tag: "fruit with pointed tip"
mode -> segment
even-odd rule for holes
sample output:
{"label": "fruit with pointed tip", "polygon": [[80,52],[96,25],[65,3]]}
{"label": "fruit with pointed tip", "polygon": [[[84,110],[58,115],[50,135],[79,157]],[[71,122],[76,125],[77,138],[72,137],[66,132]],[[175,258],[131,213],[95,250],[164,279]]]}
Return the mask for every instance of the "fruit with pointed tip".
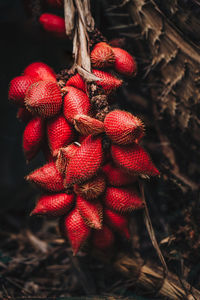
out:
{"label": "fruit with pointed tip", "polygon": [[96,119],[86,115],[83,115],[79,114],[81,115],[76,115],[74,119],[74,123],[75,129],[85,136],[92,134],[92,135],[96,135],[100,133],[104,132],[104,123]]}
{"label": "fruit with pointed tip", "polygon": [[101,168],[106,176],[106,177],[108,184],[114,186],[121,186],[128,185],[136,181],[137,177],[133,176],[131,176],[119,168],[115,166],[111,163],[108,163]]}
{"label": "fruit with pointed tip", "polygon": [[112,48],[108,44],[104,42],[101,42],[96,44],[91,53],[91,61],[93,66],[99,68],[111,67],[114,63],[115,61],[115,57]]}
{"label": "fruit with pointed tip", "polygon": [[56,161],[56,166],[61,173],[63,174],[65,171],[68,163],[70,159],[74,156],[76,152],[79,147],[77,144],[74,143],[66,147],[64,147],[59,149]]}
{"label": "fruit with pointed tip", "polygon": [[48,81],[57,82],[56,78],[56,74],[54,72],[51,67],[50,68],[47,64],[40,62],[34,62],[27,66],[24,71],[24,75],[27,75],[31,77],[37,81],[43,80],[44,81]]}
{"label": "fruit with pointed tip", "polygon": [[93,244],[95,248],[105,251],[104,250],[111,248],[114,243],[114,235],[111,229],[109,228],[105,225],[102,226],[104,227],[100,230],[94,232],[93,237]]}
{"label": "fruit with pointed tip", "polygon": [[104,89],[106,93],[110,93],[114,91],[122,85],[123,81],[112,75],[110,73],[99,70],[94,69],[93,71],[92,71],[94,75],[101,79],[102,80],[98,80],[97,83],[99,85]]}
{"label": "fruit with pointed tip", "polygon": [[118,231],[121,235],[127,239],[130,239],[130,235],[128,225],[128,221],[127,217],[121,215],[116,212],[113,211],[109,209],[105,208],[104,212],[104,216],[106,224],[107,224],[113,228],[113,230],[114,230]]}
{"label": "fruit with pointed tip", "polygon": [[126,51],[120,48],[112,48],[113,52],[114,52],[115,60],[114,66],[116,71],[121,74],[128,76],[133,76],[136,74],[137,70],[137,66],[136,62],[132,56]]}
{"label": "fruit with pointed tip", "polygon": [[78,73],[74,75],[70,78],[68,80],[66,84],[66,88],[68,86],[72,86],[81,90],[84,92],[86,92],[86,85],[83,79],[79,73]]}
{"label": "fruit with pointed tip", "polygon": [[42,26],[44,30],[48,32],[53,34],[58,37],[67,37],[66,34],[65,26],[65,22],[64,18],[61,17],[50,13],[43,13],[39,18],[39,22]]}

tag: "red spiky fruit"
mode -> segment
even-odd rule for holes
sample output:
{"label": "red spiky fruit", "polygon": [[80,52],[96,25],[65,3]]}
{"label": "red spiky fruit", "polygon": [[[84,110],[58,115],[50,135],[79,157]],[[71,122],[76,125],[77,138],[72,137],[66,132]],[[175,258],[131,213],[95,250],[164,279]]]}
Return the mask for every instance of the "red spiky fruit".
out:
{"label": "red spiky fruit", "polygon": [[157,176],[160,174],[159,172],[152,162],[148,154],[140,145],[136,144],[125,146],[121,146],[112,144],[111,149],[111,153],[114,160],[116,164],[127,172],[132,174],[139,175]]}
{"label": "red spiky fruit", "polygon": [[67,87],[66,86],[67,92],[67,93],[64,98],[64,103],[63,112],[66,119],[71,123],[73,123],[73,121],[76,115],[81,114],[88,115],[90,111],[91,107],[90,101],[87,95],[82,91],[78,89],[71,86]]}
{"label": "red spiky fruit", "polygon": [[80,185],[76,184],[74,186],[74,190],[76,194],[80,195],[84,198],[90,200],[96,199],[97,198],[105,191],[106,185],[105,179],[103,175],[101,174],[97,176],[84,183]]}
{"label": "red spiky fruit", "polygon": [[35,170],[26,177],[27,180],[31,182],[48,191],[57,192],[63,191],[64,189],[62,176],[59,171],[58,171],[54,162],[50,162],[39,168]]}
{"label": "red spiky fruit", "polygon": [[104,199],[105,203],[106,206],[111,209],[118,212],[123,213],[131,212],[135,210],[143,207],[143,202],[135,189],[120,188],[112,187],[108,187],[106,191],[106,194]]}
{"label": "red spiky fruit", "polygon": [[112,48],[115,58],[115,62],[114,67],[115,65],[115,70],[121,74],[128,76],[132,76],[136,74],[137,70],[137,65],[133,57],[126,51],[120,48]]}
{"label": "red spiky fruit", "polygon": [[76,75],[74,75],[67,81],[66,86],[72,86],[81,90],[84,92],[86,92],[86,85],[84,81],[78,72]]}
{"label": "red spiky fruit", "polygon": [[105,42],[101,42],[97,44],[96,44],[91,53],[91,61],[93,66],[99,68],[109,67],[113,65],[115,61],[115,57],[111,47],[106,43]]}
{"label": "red spiky fruit", "polygon": [[86,200],[82,197],[81,196],[77,196],[76,204],[80,214],[85,222],[87,226],[88,226],[95,229],[101,229],[102,225],[103,211],[102,205],[99,203],[90,202]]}
{"label": "red spiky fruit", "polygon": [[55,35],[59,37],[66,37],[65,22],[64,18],[61,17],[53,14],[48,13],[44,13],[40,16],[39,21],[39,22],[42,26],[44,30]]}
{"label": "red spiky fruit", "polygon": [[111,210],[106,208],[104,211],[105,222],[115,230],[119,232],[122,236],[128,239],[130,239],[130,235],[128,225],[128,221],[127,217],[125,217]]}
{"label": "red spiky fruit", "polygon": [[94,232],[93,237],[93,244],[95,247],[96,248],[103,251],[111,247],[114,243],[114,235],[112,231],[105,225],[104,225],[102,229]]}
{"label": "red spiky fruit", "polygon": [[24,107],[20,107],[17,112],[17,117],[19,120],[24,122],[25,123],[26,123],[31,120],[31,118],[34,116]]}
{"label": "red spiky fruit", "polygon": [[102,141],[101,137],[94,137],[90,135],[84,140],[78,150],[77,149],[76,155],[71,158],[68,164],[67,169],[65,180],[65,186],[69,186],[76,183],[81,183],[91,178],[97,173],[101,166],[103,160],[103,156]]}
{"label": "red spiky fruit", "polygon": [[122,170],[110,163],[106,163],[108,164],[104,165],[102,169],[104,173],[106,176],[107,181],[109,185],[116,186],[121,186],[128,185],[136,181],[137,177],[128,175],[128,174],[122,171]]}
{"label": "red spiky fruit", "polygon": [[101,86],[105,91],[105,92],[109,93],[116,90],[118,88],[122,85],[123,81],[112,75],[110,73],[98,70],[92,70],[93,74],[101,79],[100,81],[97,81],[97,84]]}
{"label": "red spiky fruit", "polygon": [[19,106],[24,106],[24,100],[26,92],[31,85],[35,82],[35,80],[29,76],[18,76],[11,80],[9,88],[8,97],[13,103]]}
{"label": "red spiky fruit", "polygon": [[65,171],[68,163],[70,159],[74,156],[76,152],[79,147],[77,144],[74,143],[66,147],[62,148],[59,149],[56,161],[56,166],[61,173],[63,174]]}
{"label": "red spiky fruit", "polygon": [[53,7],[59,8],[63,7],[63,0],[46,0],[48,5],[52,6]]}
{"label": "red spiky fruit", "polygon": [[31,213],[31,215],[45,215],[51,217],[56,217],[61,216],[67,213],[71,208],[73,204],[74,200],[74,196],[73,194],[59,193],[55,193],[57,194],[41,195],[34,209]]}
{"label": "red spiky fruit", "polygon": [[61,93],[57,84],[53,82],[45,81],[39,81],[33,84],[32,84],[26,93],[25,99],[25,103],[26,107],[29,111],[38,115],[42,117],[43,118],[47,118],[52,117],[56,115],[60,112],[62,104],[62,98]]}
{"label": "red spiky fruit", "polygon": [[42,80],[44,81],[48,81],[57,82],[56,78],[56,74],[54,72],[51,67],[50,68],[47,64],[40,62],[34,62],[27,66],[24,71],[24,75],[27,75],[38,81]]}
{"label": "red spiky fruit", "polygon": [[59,116],[52,119],[47,122],[47,133],[49,146],[54,157],[55,156],[56,156],[58,152],[59,149],[66,146],[72,142],[74,135],[73,129],[62,115],[59,115]]}
{"label": "red spiky fruit", "polygon": [[91,230],[85,223],[79,212],[77,208],[73,210],[72,211],[63,221],[63,223],[62,230],[65,236],[67,236],[70,242],[71,246],[73,250],[73,254],[76,255],[80,248],[81,248],[88,238],[90,234]]}
{"label": "red spiky fruit", "polygon": [[111,140],[115,143],[121,145],[127,145],[136,142],[138,143],[143,136],[144,134],[144,126],[141,120],[135,116],[128,112],[123,111],[119,110],[114,110],[107,114],[104,120],[104,125],[106,133]]}
{"label": "red spiky fruit", "polygon": [[42,142],[44,134],[44,126],[43,121],[40,117],[36,117],[32,119],[31,119],[27,125],[24,131],[23,138],[23,147],[24,153],[28,161],[32,159],[38,152],[40,149]]}
{"label": "red spiky fruit", "polygon": [[81,134],[86,136],[92,134],[92,135],[96,135],[100,133],[104,132],[104,123],[96,119],[86,115],[76,115],[74,119],[74,123],[75,129],[81,133]]}

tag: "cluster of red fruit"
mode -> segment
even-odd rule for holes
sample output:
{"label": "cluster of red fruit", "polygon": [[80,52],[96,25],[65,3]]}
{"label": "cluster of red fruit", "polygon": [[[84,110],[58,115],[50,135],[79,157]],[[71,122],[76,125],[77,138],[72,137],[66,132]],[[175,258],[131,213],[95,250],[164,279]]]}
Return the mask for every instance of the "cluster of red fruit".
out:
{"label": "cluster of red fruit", "polygon": [[[27,180],[33,182],[43,190],[43,194],[39,199],[32,213],[34,215],[44,215],[52,217],[60,217],[60,226],[62,234],[68,238],[75,254],[89,237],[94,246],[102,250],[110,247],[114,241],[114,232],[118,231],[122,236],[129,238],[128,220],[131,212],[143,206],[143,202],[138,194],[136,181],[139,175],[156,176],[159,172],[151,161],[149,155],[139,144],[144,132],[142,121],[128,112],[117,110],[110,111],[103,120],[96,119],[92,105],[87,92],[87,85],[79,74],[73,75],[66,83],[65,87],[61,89],[56,81],[56,77],[51,68],[42,63],[33,63],[25,69],[23,75],[13,79],[10,84],[9,99],[19,106],[18,117],[24,120],[29,120],[23,135],[23,147],[26,158],[30,160],[41,150],[45,153],[47,163],[27,176]],[[135,73],[136,65],[131,55],[119,48],[113,48],[102,41],[94,47],[91,53],[91,61],[94,68],[93,72],[100,80],[96,82],[104,91],[106,95],[110,94],[122,85],[122,80],[107,72],[98,69],[100,68],[113,67],[118,73],[130,76]],[[105,136],[110,140],[110,147],[105,150],[102,143]]]}

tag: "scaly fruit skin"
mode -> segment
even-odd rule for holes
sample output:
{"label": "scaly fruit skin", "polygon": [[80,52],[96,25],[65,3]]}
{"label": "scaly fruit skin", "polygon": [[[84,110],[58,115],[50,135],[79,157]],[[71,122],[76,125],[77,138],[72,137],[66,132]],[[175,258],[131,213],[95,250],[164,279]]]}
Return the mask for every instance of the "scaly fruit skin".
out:
{"label": "scaly fruit skin", "polygon": [[75,129],[85,136],[92,134],[92,135],[96,135],[100,133],[104,132],[104,123],[96,119],[86,115],[76,115],[74,119],[74,123]]}
{"label": "scaly fruit skin", "polygon": [[48,13],[44,13],[40,16],[39,21],[39,22],[42,26],[44,30],[53,34],[54,34],[59,37],[66,37],[65,24],[64,18],[58,16],[53,14]]}
{"label": "scaly fruit skin", "polygon": [[64,219],[63,220],[63,225],[61,225],[63,234],[68,237],[69,240],[71,244],[71,246],[73,250],[73,254],[76,255],[80,248],[81,248],[88,238],[90,234],[91,230],[85,223],[79,212],[77,208],[76,208]]}
{"label": "scaly fruit skin", "polygon": [[82,197],[77,195],[76,204],[80,214],[85,222],[87,226],[88,226],[95,229],[100,230],[102,226],[103,210],[102,205],[99,203],[93,203],[88,201]]}
{"label": "scaly fruit skin", "polygon": [[81,114],[88,115],[91,109],[91,104],[89,99],[87,95],[82,91],[78,89],[71,86],[70,86],[66,88],[67,92],[67,93],[64,98],[64,103],[63,112],[65,117],[69,122],[73,124],[74,119],[76,116],[77,115]]}
{"label": "scaly fruit skin", "polygon": [[28,161],[29,161],[37,154],[40,149],[44,135],[44,126],[43,121],[40,117],[36,117],[32,119],[31,119],[27,125],[24,131],[23,138],[23,147],[24,153]]}
{"label": "scaly fruit skin", "polygon": [[39,199],[36,205],[36,206],[32,212],[31,215],[43,215],[51,217],[58,217],[68,213],[72,206],[74,201],[74,196],[73,194],[59,193],[56,194],[42,195]]}
{"label": "scaly fruit skin", "polygon": [[135,189],[120,188],[112,187],[108,187],[106,191],[106,194],[104,200],[106,206],[112,210],[113,210],[120,213],[126,213],[131,212],[137,209],[139,209],[143,207],[143,202]]}
{"label": "scaly fruit skin", "polygon": [[84,92],[86,92],[86,85],[84,81],[78,72],[75,76],[74,74],[68,81],[67,80],[66,87],[68,86],[72,86],[81,90]]}
{"label": "scaly fruit skin", "polygon": [[76,183],[81,183],[91,178],[97,173],[101,166],[103,161],[103,156],[102,141],[101,137],[94,137],[90,135],[84,140],[79,148],[76,153],[76,155],[71,158],[68,164],[66,174],[65,181],[65,185],[68,186],[72,185]]}
{"label": "scaly fruit skin", "polygon": [[122,85],[123,81],[114,76],[107,72],[102,71],[94,69],[92,72],[93,72],[93,74],[101,79],[100,81],[97,81],[97,84],[101,86],[106,91],[104,92],[110,93],[114,91]]}
{"label": "scaly fruit skin", "polygon": [[64,0],[46,0],[48,4],[49,5],[53,7],[59,8],[63,7],[64,2],[62,1]]}
{"label": "scaly fruit skin", "polygon": [[73,128],[68,123],[65,118],[61,115],[58,116],[48,121],[47,122],[47,134],[49,146],[54,157],[55,156],[57,155],[60,148],[66,146],[72,142],[74,135]]}
{"label": "scaly fruit skin", "polygon": [[113,159],[117,165],[123,169],[127,172],[134,175],[158,176],[160,174],[159,172],[152,162],[148,154],[141,146],[137,144],[132,144],[134,145],[124,146],[112,145],[111,148],[111,152]]}
{"label": "scaly fruit skin", "polygon": [[135,61],[131,55],[126,51],[120,48],[112,48],[115,58],[115,62],[114,67],[115,65],[115,70],[121,74],[128,76],[132,76],[136,74],[137,70],[137,66]]}
{"label": "scaly fruit skin", "polygon": [[13,103],[19,106],[24,106],[24,100],[26,92],[28,89],[35,81],[34,79],[27,75],[28,76],[18,76],[11,80],[9,88],[8,97]]}
{"label": "scaly fruit skin", "polygon": [[55,192],[60,192],[64,190],[63,181],[62,175],[60,173],[57,169],[55,164],[54,162],[50,162],[39,168],[35,170],[26,177],[27,180],[31,182],[48,191]]}
{"label": "scaly fruit skin", "polygon": [[115,57],[112,48],[108,44],[104,42],[99,42],[101,43],[96,44],[91,53],[91,61],[93,66],[99,68],[111,67],[114,63],[115,61]]}
{"label": "scaly fruit skin", "polygon": [[105,190],[106,186],[106,184],[104,176],[102,174],[93,178],[86,182],[81,185],[75,184],[74,187],[74,192],[79,195],[86,199],[91,200],[98,198]]}
{"label": "scaly fruit skin", "polygon": [[56,78],[56,74],[54,72],[49,66],[44,63],[40,62],[34,62],[27,66],[24,71],[24,75],[27,75],[31,77],[37,81],[44,80],[44,81],[48,81],[57,82]]}
{"label": "scaly fruit skin", "polygon": [[62,104],[62,98],[61,93],[57,84],[53,82],[45,81],[38,81],[30,86],[30,87],[26,93],[25,100],[25,104],[27,109],[32,113],[40,116],[43,118],[48,118],[52,117],[56,115],[60,112]]}
{"label": "scaly fruit skin", "polygon": [[20,121],[24,121],[22,122],[26,123],[32,119],[33,115],[24,107],[20,107],[18,110],[16,118],[17,117]]}
{"label": "scaly fruit skin", "polygon": [[102,229],[94,232],[93,237],[93,244],[96,248],[101,250],[103,251],[110,248],[114,243],[114,236],[111,230],[105,225],[104,225]]}
{"label": "scaly fruit skin", "polygon": [[136,177],[130,175],[122,171],[122,170],[110,163],[108,163],[101,168],[106,176],[107,181],[109,185],[116,186],[121,186],[128,185],[136,181]]}
{"label": "scaly fruit skin", "polygon": [[73,144],[70,145],[66,147],[60,148],[57,155],[56,164],[57,169],[63,174],[65,173],[67,165],[70,159],[74,156],[76,152],[79,147],[78,145],[73,143]]}
{"label": "scaly fruit skin", "polygon": [[115,230],[119,232],[121,235],[127,239],[130,239],[130,235],[128,227],[128,221],[127,217],[121,215],[113,211],[106,208],[104,211],[104,214],[105,222]]}
{"label": "scaly fruit skin", "polygon": [[119,110],[114,110],[107,114],[104,121],[104,125],[106,133],[111,140],[115,143],[121,145],[127,145],[136,142],[138,143],[140,140],[144,135],[144,126],[141,120],[138,118],[127,112]]}

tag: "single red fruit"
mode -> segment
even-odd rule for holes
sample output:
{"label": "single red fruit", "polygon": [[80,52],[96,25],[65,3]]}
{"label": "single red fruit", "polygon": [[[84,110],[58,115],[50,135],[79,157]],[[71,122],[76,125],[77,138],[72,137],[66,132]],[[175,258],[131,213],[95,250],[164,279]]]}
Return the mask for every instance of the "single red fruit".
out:
{"label": "single red fruit", "polygon": [[71,123],[73,123],[73,121],[76,116],[77,115],[81,114],[88,115],[90,111],[91,107],[90,101],[87,95],[82,91],[78,89],[71,86],[70,86],[65,89],[67,89],[67,93],[64,98],[64,103],[63,112],[66,119]]}
{"label": "single red fruit", "polygon": [[79,148],[76,153],[76,155],[71,158],[68,164],[66,173],[65,182],[66,186],[69,186],[76,183],[81,183],[93,177],[101,167],[103,159],[102,140],[100,137],[94,137],[90,135],[84,140]]}
{"label": "single red fruit", "polygon": [[68,144],[72,142],[74,135],[73,129],[72,129],[71,125],[69,125],[65,118],[61,115],[58,116],[53,119],[52,119],[47,122],[47,133],[49,146],[54,157],[55,156],[56,156],[60,148],[68,145]]}
{"label": "single red fruit", "polygon": [[63,0],[46,0],[48,5],[52,6],[53,7],[59,8],[63,7]]}
{"label": "single red fruit", "polygon": [[24,71],[24,75],[27,75],[38,81],[42,80],[47,81],[57,82],[56,78],[56,74],[54,72],[49,66],[44,63],[40,62],[34,62],[27,66]]}
{"label": "single red fruit", "polygon": [[106,208],[104,211],[105,222],[115,230],[119,232],[124,238],[124,236],[128,239],[130,239],[130,235],[128,227],[128,221],[127,217],[125,217],[117,213],[112,211],[112,210]]}
{"label": "single red fruit", "polygon": [[56,217],[61,216],[67,213],[71,208],[73,204],[74,200],[74,195],[72,194],[61,193],[59,193],[54,194],[44,195],[40,197],[36,205],[36,206],[32,212],[31,215],[45,215],[51,217]]}
{"label": "single red fruit", "polygon": [[113,187],[108,187],[106,191],[106,194],[104,199],[105,203],[106,206],[111,209],[118,212],[123,213],[131,212],[135,210],[143,207],[143,202],[139,196],[138,195],[137,191],[134,189],[119,188]]}
{"label": "single red fruit", "polygon": [[128,174],[123,172],[122,170],[110,163],[106,163],[108,164],[104,165],[102,169],[105,175],[109,185],[116,186],[121,186],[128,185],[136,181],[137,177],[128,175]]}
{"label": "single red fruit", "polygon": [[31,182],[48,191],[57,192],[63,191],[64,190],[63,181],[62,175],[58,171],[54,162],[50,162],[39,168],[35,170],[26,177],[27,180]]}
{"label": "single red fruit", "polygon": [[97,44],[96,44],[91,53],[91,61],[93,66],[99,68],[109,67],[113,65],[115,61],[115,57],[111,47],[106,43],[105,42],[101,42]]}
{"label": "single red fruit", "polygon": [[135,61],[133,57],[126,51],[120,48],[112,48],[115,58],[115,62],[114,67],[115,65],[115,70],[121,74],[128,76],[132,76],[136,74],[137,70],[137,66]]}
{"label": "single red fruit", "polygon": [[148,154],[141,146],[137,144],[132,144],[134,145],[124,146],[112,145],[111,148],[111,153],[114,160],[116,164],[127,172],[132,174],[139,175],[157,176],[160,174],[159,172],[152,162]]}
{"label": "single red fruit", "polygon": [[37,154],[40,149],[42,142],[42,141],[44,134],[44,126],[42,118],[36,117],[32,119],[31,119],[27,125],[24,131],[23,138],[23,149],[27,160],[29,161]]}
{"label": "single red fruit", "polygon": [[112,231],[105,225],[104,225],[102,229],[94,232],[93,237],[93,244],[95,247],[96,248],[101,250],[105,250],[111,247],[114,243],[114,236]]}
{"label": "single red fruit", "polygon": [[81,90],[84,92],[86,92],[86,85],[84,81],[80,75],[79,74],[78,72],[76,75],[74,75],[67,81],[66,86],[72,86]]}
{"label": "single red fruit", "polygon": [[74,143],[66,147],[62,148],[59,149],[56,161],[56,166],[61,173],[63,174],[65,171],[68,163],[70,159],[74,156],[76,152],[79,147],[77,144]]}
{"label": "single red fruit", "polygon": [[43,118],[47,118],[52,117],[56,115],[60,112],[62,104],[62,98],[61,93],[57,84],[53,82],[45,81],[38,81],[30,86],[30,87],[26,93],[25,101],[26,107],[29,111],[38,115],[42,117]]}
{"label": "single red fruit", "polygon": [[20,107],[18,110],[17,114],[17,118],[21,121],[25,122],[26,123],[31,120],[31,118],[34,116],[24,107]]}
{"label": "single red fruit", "polygon": [[92,70],[93,74],[101,79],[101,81],[97,81],[97,84],[101,86],[105,91],[105,92],[109,93],[115,90],[121,86],[123,82],[123,81],[112,75],[110,73],[98,70]]}
{"label": "single red fruit", "polygon": [[74,123],[75,129],[85,136],[92,134],[92,135],[96,135],[100,133],[104,132],[104,123],[96,119],[86,115],[76,115],[74,119]]}
{"label": "single red fruit", "polygon": [[143,136],[144,134],[144,126],[141,120],[128,112],[123,111],[119,110],[114,110],[107,114],[104,121],[104,125],[106,133],[113,142],[120,145],[124,145],[131,144],[135,142],[138,143]]}
{"label": "single red fruit", "polygon": [[25,94],[28,89],[35,81],[34,79],[29,76],[18,76],[11,80],[8,94],[8,98],[15,104],[19,106],[24,106],[24,102]]}
{"label": "single red fruit", "polygon": [[82,197],[81,196],[77,196],[76,204],[80,214],[85,222],[87,226],[88,226],[95,229],[101,229],[102,225],[103,211],[103,209],[100,203],[92,203],[86,200]]}
{"label": "single red fruit", "polygon": [[44,30],[53,34],[59,37],[66,37],[65,22],[64,18],[61,17],[53,14],[48,13],[44,13],[40,16],[39,21],[39,22],[42,26]]}

